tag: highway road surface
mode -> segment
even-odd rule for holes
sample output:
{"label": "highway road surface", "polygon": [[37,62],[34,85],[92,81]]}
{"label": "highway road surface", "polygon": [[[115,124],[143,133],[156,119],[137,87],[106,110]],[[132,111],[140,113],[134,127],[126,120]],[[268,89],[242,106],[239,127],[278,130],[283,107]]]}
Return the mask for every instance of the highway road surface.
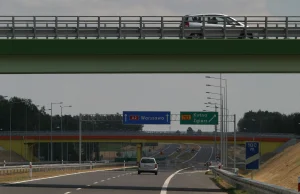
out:
{"label": "highway road surface", "polygon": [[120,194],[139,194],[142,192],[146,194],[162,194],[197,193],[218,194],[223,192],[210,180],[210,176],[205,175],[203,171],[195,171],[186,169],[178,173],[170,179],[169,177],[175,173],[174,171],[161,171],[157,176],[153,174],[144,174],[138,175],[136,171],[131,171],[125,172],[121,171],[101,172],[97,172],[80,174],[35,181],[16,184],[5,186],[0,186],[0,194],[20,194],[18,193],[26,194],[99,194],[103,193]]}
{"label": "highway road surface", "polygon": [[0,193],[3,194],[66,194],[108,194],[139,194],[143,191],[143,194],[219,194],[226,194],[218,188],[211,179],[212,176],[204,174],[205,170],[199,170],[203,165],[197,167],[197,165],[206,161],[211,157],[212,153],[211,146],[202,146],[195,156],[189,162],[193,163],[194,166],[188,165],[187,169],[183,169],[181,170],[161,167],[158,175],[150,174],[145,173],[145,174],[138,175],[136,170],[127,170],[103,171],[75,174],[77,175],[62,176],[49,179],[45,179],[0,186]]}

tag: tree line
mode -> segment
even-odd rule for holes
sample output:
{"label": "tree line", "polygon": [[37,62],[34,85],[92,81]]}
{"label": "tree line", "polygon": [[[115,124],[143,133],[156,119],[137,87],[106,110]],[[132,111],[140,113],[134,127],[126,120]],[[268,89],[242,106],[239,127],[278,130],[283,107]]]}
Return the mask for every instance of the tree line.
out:
{"label": "tree line", "polygon": [[293,113],[288,115],[279,113],[280,112],[276,112],[262,111],[260,110],[256,112],[252,111],[250,111],[246,112],[243,117],[238,122],[237,126],[238,126],[238,132],[271,133],[283,133],[296,134],[300,134],[300,113]]}
{"label": "tree line", "polygon": [[[0,132],[10,131],[10,124],[12,132],[17,131],[51,131],[51,113],[49,109],[51,107],[40,107],[34,104],[31,99],[27,99],[15,97],[8,99],[0,95]],[[118,114],[112,115],[108,121],[99,114],[90,117],[90,119],[101,119],[101,122],[82,122],[82,131],[142,131],[144,125],[123,125],[122,120],[122,115]],[[52,131],[61,132],[61,119],[62,121],[63,131],[79,131],[79,115],[70,115],[52,115]],[[78,143],[64,143],[63,150],[63,159],[61,156],[61,143],[53,143],[53,160],[59,160],[78,161],[79,155]],[[100,161],[102,157],[98,153],[104,148],[98,145],[101,143],[82,143],[82,157],[84,161],[86,157],[89,160],[95,159]],[[41,160],[50,160],[50,143],[40,143],[40,152],[37,145],[34,146],[34,156],[38,158],[39,154]],[[85,149],[88,147],[93,149]]]}
{"label": "tree line", "polygon": [[[0,96],[0,131],[10,131],[10,117],[11,119],[11,127],[12,131],[51,131],[51,114],[50,110],[44,107],[39,107],[31,102],[33,101],[29,99],[24,99],[16,97],[10,99],[6,99],[2,96]],[[100,122],[82,122],[82,131],[118,131],[122,130],[131,131],[142,131],[144,125],[123,125],[122,120],[122,115],[118,114],[112,116],[117,117],[108,121],[104,119]],[[62,121],[63,131],[77,131],[79,128],[79,116],[77,115],[73,116],[69,115],[52,115],[52,131],[61,131],[61,119]],[[99,118],[99,115],[97,115],[93,116]]]}

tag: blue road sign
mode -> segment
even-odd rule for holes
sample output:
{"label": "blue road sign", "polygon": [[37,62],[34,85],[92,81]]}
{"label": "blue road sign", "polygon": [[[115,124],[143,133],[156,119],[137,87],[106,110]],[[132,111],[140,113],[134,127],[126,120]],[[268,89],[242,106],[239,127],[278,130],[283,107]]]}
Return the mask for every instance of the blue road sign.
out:
{"label": "blue road sign", "polygon": [[131,124],[129,125],[136,124],[151,124],[155,125],[164,124],[170,124],[171,116],[171,112],[169,111],[123,111],[123,124]]}
{"label": "blue road sign", "polygon": [[245,146],[246,150],[246,160],[245,158],[246,169],[253,170],[259,169],[260,159],[259,146],[260,146],[259,142],[246,142]]}

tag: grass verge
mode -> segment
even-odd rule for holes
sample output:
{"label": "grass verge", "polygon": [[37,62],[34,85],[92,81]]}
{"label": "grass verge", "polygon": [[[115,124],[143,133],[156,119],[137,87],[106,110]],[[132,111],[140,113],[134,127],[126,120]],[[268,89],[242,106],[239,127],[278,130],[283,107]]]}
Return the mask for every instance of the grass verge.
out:
{"label": "grass verge", "polygon": [[[85,172],[93,172],[99,170],[109,170],[115,168],[122,168],[119,166],[112,167],[114,166],[110,167],[103,167],[91,169],[77,170],[59,170],[55,171],[37,172],[32,172],[32,178],[29,177],[29,172],[23,173],[12,174],[6,175],[0,175],[0,183],[2,184],[16,182],[28,180],[33,179],[45,178],[55,176],[70,174],[74,173]],[[126,169],[126,171],[129,171],[129,169]]]}
{"label": "grass verge", "polygon": [[229,194],[248,194],[248,192],[246,191],[241,190],[237,189],[236,189],[229,184],[227,183],[219,177],[215,178],[211,178],[211,179],[217,186],[223,190],[223,192],[227,192]]}
{"label": "grass verge", "polygon": [[206,171],[205,174],[206,175],[213,175],[213,172],[209,170],[210,171]]}

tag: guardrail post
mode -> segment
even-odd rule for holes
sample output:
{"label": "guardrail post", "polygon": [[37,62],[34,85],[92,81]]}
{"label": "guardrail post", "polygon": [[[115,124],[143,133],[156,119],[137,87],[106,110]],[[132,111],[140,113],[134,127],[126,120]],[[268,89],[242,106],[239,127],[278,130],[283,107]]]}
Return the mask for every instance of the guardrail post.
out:
{"label": "guardrail post", "polygon": [[32,162],[30,162],[29,165],[29,177],[32,178]]}
{"label": "guardrail post", "polygon": [[290,18],[286,17],[285,26],[285,39],[289,38],[288,37],[288,33],[289,23],[289,19]]}
{"label": "guardrail post", "polygon": [[15,17],[12,17],[12,39],[16,38],[15,37]]}
{"label": "guardrail post", "polygon": [[62,163],[63,165],[63,160],[61,161]]}
{"label": "guardrail post", "polygon": [[[48,28],[48,23],[46,23],[46,28]],[[48,33],[46,36],[46,39],[48,39]]]}
{"label": "guardrail post", "polygon": [[97,39],[100,39],[100,17],[98,17],[98,23],[97,21],[98,26],[97,31],[98,29],[98,34]]}
{"label": "guardrail post", "polygon": [[126,165],[125,161],[124,159],[124,172],[126,168],[125,167],[125,163]]}
{"label": "guardrail post", "polygon": [[6,161],[4,159],[4,167],[6,167]]}
{"label": "guardrail post", "polygon": [[161,35],[160,39],[163,39],[164,37],[164,17],[161,17]]}
{"label": "guardrail post", "polygon": [[91,160],[90,163],[90,169],[93,169],[93,165]]}

